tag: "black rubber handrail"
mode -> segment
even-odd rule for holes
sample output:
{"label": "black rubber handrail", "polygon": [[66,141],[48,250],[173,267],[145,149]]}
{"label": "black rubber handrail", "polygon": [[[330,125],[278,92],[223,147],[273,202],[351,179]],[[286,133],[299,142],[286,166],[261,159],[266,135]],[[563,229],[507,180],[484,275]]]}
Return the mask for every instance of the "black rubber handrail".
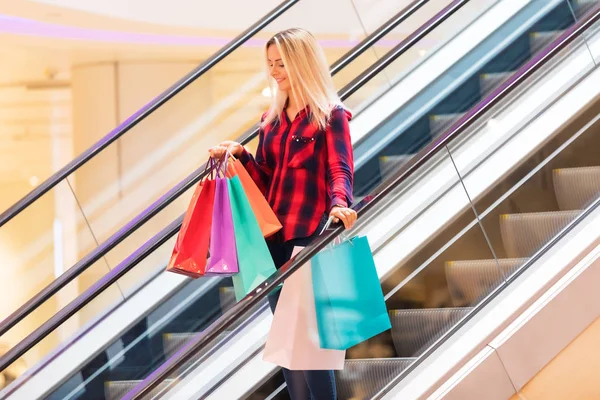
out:
{"label": "black rubber handrail", "polygon": [[[67,270],[0,323],[0,337],[4,334],[82,273],[111,250],[121,243],[136,230],[152,218],[204,177],[205,165],[202,165],[157,200],[122,228]],[[333,64],[331,68],[332,75],[336,74],[362,54],[372,45],[378,41],[402,22],[408,18],[430,0],[415,0],[408,6],[398,13]],[[236,140],[243,144],[247,144],[258,135],[258,126],[255,126]]]}
{"label": "black rubber handrail", "polygon": [[131,116],[99,141],[78,156],[6,210],[0,214],[0,228],[5,224],[63,180],[152,113],[158,108],[184,89],[209,70],[215,65],[234,51],[300,0],[286,0],[254,24],[201,64]]}
{"label": "black rubber handrail", "polygon": [[[384,198],[393,192],[415,172],[468,128],[481,116],[489,111],[528,78],[545,65],[556,55],[600,19],[600,7],[597,7],[577,23],[568,29],[547,47],[518,70],[509,78],[456,122],[439,137],[420,151],[406,164],[400,167],[398,171],[374,190],[373,198],[357,211],[359,216],[368,219],[378,213],[379,203],[385,206]],[[222,333],[242,315],[246,314],[287,278],[324,248],[339,234],[344,231],[343,227],[339,227],[321,236],[312,244],[287,263],[271,277],[230,309],[225,314],[190,341],[126,395],[123,400],[141,399],[157,387],[166,377],[175,372]],[[404,372],[394,379],[395,383],[409,372]],[[415,369],[412,363],[410,370]],[[566,229],[560,233],[566,234]],[[553,242],[561,239],[557,237]]]}

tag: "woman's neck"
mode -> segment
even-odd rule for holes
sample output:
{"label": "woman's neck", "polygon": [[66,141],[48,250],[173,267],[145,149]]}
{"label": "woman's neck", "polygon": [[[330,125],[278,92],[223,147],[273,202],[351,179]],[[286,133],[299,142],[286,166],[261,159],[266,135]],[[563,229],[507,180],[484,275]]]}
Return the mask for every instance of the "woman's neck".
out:
{"label": "woman's neck", "polygon": [[296,112],[297,112],[301,109],[305,108],[306,106],[305,104],[301,105],[297,103],[291,93],[288,93],[288,97],[287,104],[286,108],[287,108],[295,113]]}

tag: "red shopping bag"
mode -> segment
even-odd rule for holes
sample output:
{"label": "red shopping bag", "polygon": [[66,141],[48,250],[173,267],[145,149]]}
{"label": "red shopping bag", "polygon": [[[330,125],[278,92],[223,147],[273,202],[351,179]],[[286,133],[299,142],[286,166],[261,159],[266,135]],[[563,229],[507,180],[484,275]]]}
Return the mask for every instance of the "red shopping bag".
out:
{"label": "red shopping bag", "polygon": [[230,156],[227,165],[227,177],[238,176],[260,227],[262,233],[264,237],[268,237],[282,229],[282,225],[268,203],[264,196],[260,191],[258,187],[240,161]]}
{"label": "red shopping bag", "polygon": [[211,179],[206,179],[199,183],[194,193],[187,210],[169,263],[166,270],[170,272],[182,274],[192,278],[197,278],[205,274],[212,221],[214,199],[215,195],[215,180]]}

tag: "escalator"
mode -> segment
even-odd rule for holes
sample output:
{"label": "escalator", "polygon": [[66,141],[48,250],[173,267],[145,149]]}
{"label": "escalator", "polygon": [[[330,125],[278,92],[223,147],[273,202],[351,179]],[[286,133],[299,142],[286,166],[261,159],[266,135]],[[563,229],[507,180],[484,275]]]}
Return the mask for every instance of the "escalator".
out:
{"label": "escalator", "polygon": [[[100,357],[88,362],[84,367],[60,387],[53,388],[55,393],[48,398],[76,398],[82,396],[89,398],[90,393],[104,393],[104,382],[110,382],[106,387],[106,392],[109,398],[118,398],[120,392],[132,387],[131,381],[121,385],[118,381],[141,379],[157,365],[176,352],[181,346],[188,345],[197,332],[204,330],[226,310],[231,307],[232,299],[229,281],[212,279],[199,282],[175,282],[174,288],[179,290],[176,296],[168,292],[163,295],[164,301],[159,301],[156,307],[152,306],[144,318],[139,319],[140,315],[135,315],[136,323],[114,343],[110,344]],[[394,334],[380,337],[365,345],[374,354],[381,356],[378,360],[369,361],[369,365],[376,365],[375,369],[368,369],[368,373],[374,373],[388,380],[399,373],[413,361],[423,347],[444,327],[460,318],[469,311],[468,307],[452,309],[436,310],[446,305],[441,302],[432,314],[445,316],[442,321],[429,316],[432,334],[424,339],[423,335],[413,339],[400,336],[398,325],[412,321],[419,327],[423,319],[419,313],[392,312],[395,329]],[[575,14],[584,12],[583,2],[575,2],[570,3],[558,2],[548,9],[524,9],[528,23],[523,22],[523,14],[518,15],[522,19],[517,19],[520,25],[525,27],[528,37],[530,32],[545,30],[551,32],[567,28],[575,22],[572,11],[577,10]],[[396,170],[400,158],[416,153],[435,137],[442,128],[430,122],[441,122],[441,118],[435,118],[430,121],[428,131],[418,131],[428,139],[416,138],[417,134],[399,135],[404,140],[397,140],[392,143],[398,144],[399,152],[377,153],[375,158],[378,166],[374,169],[379,175],[376,180],[384,179],[386,175],[380,167],[389,168],[389,162],[393,161]],[[534,45],[538,42],[533,41],[527,46],[525,54],[511,59],[508,70],[517,69],[534,55]],[[363,154],[360,149],[369,144],[368,139],[387,129],[389,134],[390,125],[386,125],[387,119],[356,145],[356,154]],[[394,309],[401,310],[414,307],[418,303],[416,299],[402,295],[396,304],[392,302]],[[359,361],[349,361],[348,367],[344,372],[351,376],[365,369],[365,362],[358,357],[352,357]],[[507,43],[496,42],[489,54],[499,57],[511,52],[498,52],[504,48],[510,49]],[[165,240],[153,242],[154,249],[148,250],[148,254],[161,247],[165,254],[172,243]],[[128,296],[133,298],[148,289],[154,280],[149,281],[131,291]],[[478,88],[473,105],[485,94],[490,92],[494,88],[483,85]],[[464,91],[464,87],[442,103],[449,104],[458,104],[458,93]],[[361,116],[369,112],[377,102],[372,102],[371,108],[366,106],[358,114],[356,120],[361,121]],[[357,192],[360,196],[373,191],[357,184]],[[402,292],[418,292],[418,282],[413,282],[410,289],[401,289]],[[395,276],[391,281],[403,281],[408,275],[405,270],[402,277]],[[368,168],[357,165],[357,178],[364,171]],[[94,323],[108,322],[110,315],[101,318]],[[176,231],[177,225],[171,224],[168,230],[172,233]],[[466,111],[468,107],[460,105],[455,111]],[[467,98],[476,92],[472,91],[464,94],[463,98]],[[373,174],[371,180],[363,184],[372,188]],[[371,200],[369,195],[365,200],[368,210]],[[199,316],[197,310],[200,305],[205,312]],[[340,376],[340,383],[352,381]],[[479,72],[488,70],[478,69],[475,75],[479,81]],[[447,116],[445,124],[457,116]],[[139,254],[135,254],[122,265],[136,258]],[[435,109],[435,113],[426,115],[439,115],[441,109]],[[378,96],[382,98],[391,93],[391,88],[385,94]],[[489,254],[483,254],[489,259],[495,259]],[[411,105],[396,112],[400,114]],[[356,390],[356,381],[350,387]],[[281,386],[276,383],[269,383],[273,386]],[[347,393],[340,387],[340,393]],[[490,83],[486,74],[485,82]],[[228,330],[221,335],[227,336]],[[380,353],[371,349],[378,348]],[[589,2],[585,2],[584,6],[589,6]],[[518,51],[513,49],[513,55]],[[516,61],[520,57],[520,63]],[[118,311],[118,305],[114,311]],[[90,390],[86,392],[88,385]]]}
{"label": "escalator", "polygon": [[[586,106],[585,110],[556,133],[551,141],[530,154],[526,161],[504,177],[491,193],[471,203],[473,208],[464,211],[458,218],[412,256],[397,263],[396,267],[403,278],[397,285],[393,274],[383,281],[393,330],[387,335],[381,335],[348,351],[346,369],[336,372],[338,395],[340,399],[382,398],[391,387],[389,383],[400,378],[410,379],[410,367],[414,367],[446,339],[463,325],[495,294],[526,269],[532,267],[553,246],[560,246],[571,229],[584,220],[583,210],[589,213],[598,206],[600,194],[600,158],[594,149],[600,142],[600,98],[596,95],[594,101]],[[259,384],[238,398],[259,399],[286,399],[284,378],[277,372],[266,383]],[[231,392],[229,380],[223,380],[208,398],[215,398]],[[167,395],[177,395],[176,388],[163,384]],[[367,226],[358,232],[370,235],[376,228]],[[398,246],[402,241],[395,238],[388,246]],[[259,355],[248,363],[261,363]],[[393,393],[406,399],[404,392]],[[467,197],[471,190],[464,188]],[[184,376],[181,384],[188,384]],[[385,214],[388,209],[378,211]]]}
{"label": "escalator", "polygon": [[[155,280],[155,276],[164,269],[164,257],[172,246],[172,242],[162,247],[162,255],[157,251],[152,257],[159,258],[160,268],[150,260],[146,260],[148,268],[141,267],[120,278],[119,282],[106,288],[97,296],[101,301],[97,304],[89,299],[79,303],[86,305],[86,309],[78,309],[76,313],[65,306],[57,316],[62,318],[67,313],[71,314],[65,318],[81,317],[74,325],[82,328],[74,330],[77,339],[85,337],[89,340],[91,335],[86,335],[90,327],[103,320],[105,315],[124,302],[122,297],[129,301],[144,290],[151,290],[156,295],[142,310],[138,309],[136,316],[141,321],[136,325],[126,327],[128,331],[121,336],[113,347],[106,343],[107,349],[90,361],[88,352],[78,354],[88,358],[88,366],[83,368],[76,378],[86,386],[93,380],[88,391],[83,390],[87,399],[91,393],[103,397],[103,378],[135,379],[144,377],[158,363],[164,361],[164,353],[156,346],[156,341],[144,340],[140,343],[139,337],[145,333],[151,321],[160,320],[167,313],[169,318],[176,319],[160,329],[166,332],[194,332],[221,315],[220,307],[213,306],[221,303],[220,296],[227,304],[227,293],[219,293],[220,288],[228,289],[231,285],[230,279],[219,282],[215,280],[191,282],[181,277],[171,277],[170,285],[165,286],[172,291],[181,289],[181,294],[192,304],[184,303],[191,308],[187,311],[172,306],[173,301],[168,302],[170,309],[159,303],[173,293],[167,291],[160,296],[151,286]],[[129,224],[87,255],[72,268],[53,282],[25,305],[25,311],[19,310],[2,323],[1,330],[3,335],[22,322],[24,318],[36,314],[39,308],[51,306],[51,296],[58,292],[58,297],[65,286],[74,280],[86,275],[94,275],[94,261],[106,256],[107,252],[120,245],[135,229],[143,224],[145,220],[152,219],[152,225],[160,224],[160,218],[156,218],[157,213],[163,212],[167,205],[178,213],[177,203],[172,200],[184,193],[201,178],[201,167],[155,203]],[[32,342],[31,337],[53,325],[68,330],[71,322],[56,325],[52,318],[39,328],[30,328],[30,334],[2,358],[3,369],[12,367],[20,361],[15,358],[15,353],[43,360],[38,365],[23,376],[23,381],[29,381],[29,374],[35,374],[69,346],[54,346],[47,354],[43,354],[45,349],[39,351],[39,347],[49,342],[60,342],[60,332],[52,332]],[[428,1],[418,0],[402,10],[382,27],[371,34],[356,47],[349,52],[332,67],[332,71],[348,74],[347,69],[357,68],[356,63],[371,63],[368,51],[374,45],[381,45],[381,39],[391,40],[394,36],[394,29],[402,22],[426,5]],[[254,32],[261,26],[275,18],[294,2],[286,2],[249,30]],[[124,348],[129,351],[126,357],[120,359],[120,367],[115,370],[107,367],[113,354],[120,352]],[[91,154],[125,133],[121,127],[91,150]],[[2,223],[19,223],[19,216],[10,220],[7,216],[24,205],[18,204],[2,216]],[[154,107],[158,107],[156,101],[129,119],[134,121]],[[174,96],[183,83],[179,82],[166,95]],[[200,304],[206,315],[199,316],[193,311]],[[199,76],[200,69],[183,80],[191,81]],[[52,376],[48,382],[64,383],[62,378]],[[65,394],[58,388],[57,397],[61,398]],[[71,173],[73,169],[68,165],[65,174]],[[98,340],[112,340],[112,335]],[[30,355],[42,351],[42,356]],[[177,201],[185,202],[185,195]],[[163,96],[159,102],[168,101]],[[25,202],[34,201],[32,196]],[[90,287],[85,294],[96,288]],[[420,23],[418,18],[411,23]],[[249,33],[241,36],[247,39]],[[158,348],[157,352],[151,352],[154,348]],[[166,215],[157,214],[164,219]],[[132,315],[128,315],[128,324]],[[130,346],[137,346],[133,351]],[[468,2],[463,0],[461,6]],[[79,302],[78,297],[73,302]],[[127,129],[132,127],[126,124]],[[70,382],[65,387],[69,388]]]}
{"label": "escalator", "polygon": [[[554,145],[537,153],[523,172],[528,175],[519,182],[512,180],[506,183],[514,185],[510,204],[506,201],[499,205],[495,217],[505,241],[505,251],[515,251],[515,239],[508,235],[520,235],[519,252],[539,242],[517,271],[523,274],[506,274],[513,283],[497,296],[488,296],[487,303],[476,318],[460,328],[452,339],[430,354],[428,364],[437,364],[438,368],[430,368],[427,382],[409,382],[389,394],[404,399],[408,392],[420,393],[419,398],[446,399],[517,398],[519,393],[528,398],[596,398],[595,384],[575,377],[585,376],[589,369],[576,362],[557,376],[551,365],[554,358],[561,360],[563,350],[568,352],[571,344],[599,315],[587,312],[596,294],[598,243],[600,233],[597,229],[600,200],[600,182],[597,175],[600,158],[590,150],[600,141],[600,105],[597,100],[572,124],[564,127],[557,138],[560,145],[552,151]],[[490,277],[495,276],[480,269],[453,270],[447,265],[446,276],[455,304],[464,303],[467,296],[491,293],[494,289]],[[544,393],[522,390],[527,382],[543,370],[546,377]],[[519,224],[512,223],[513,230],[503,229],[511,224],[502,220],[522,218]],[[593,356],[593,345],[588,345],[580,357]],[[451,348],[455,349],[453,359],[447,357]],[[424,364],[411,374],[421,374]],[[466,281],[470,281],[472,289],[468,291]],[[569,385],[571,396],[565,390]],[[499,369],[490,365],[502,365]]]}
{"label": "escalator", "polygon": [[[13,295],[5,310],[14,312],[1,322],[0,331],[4,343],[14,346],[54,314],[90,287],[180,214],[191,197],[191,187],[199,181],[206,148],[225,139],[236,139],[254,125],[271,100],[262,94],[265,83],[263,70],[261,40],[280,27],[306,20],[306,7],[315,6],[311,1],[287,0],[137,112],[126,119],[113,131],[102,138],[56,174],[0,215],[0,241],[10,249],[7,256],[3,249],[3,270],[10,271],[2,277],[23,289]],[[378,37],[366,28],[357,33],[362,15],[348,12],[344,21],[338,21],[336,29],[353,33],[354,40],[325,42],[331,63],[348,51],[353,50],[343,63],[334,64],[336,84],[340,86],[378,59],[371,47],[375,44],[384,52],[398,39],[397,23],[380,36],[385,40],[363,41],[354,49],[356,42],[367,37]],[[152,279],[155,269],[153,265],[121,280],[104,295],[105,301],[79,313],[69,329],[49,338],[26,358],[28,366],[34,364],[79,328],[92,321],[103,308],[135,292],[140,283]],[[437,10],[428,0],[417,0],[398,12],[417,26]],[[328,15],[310,19],[315,22],[330,20]],[[236,76],[235,85],[227,77]]]}
{"label": "escalator", "polygon": [[[478,198],[472,197],[473,189],[452,158],[460,154],[460,146],[446,147],[444,139],[436,156],[429,156],[431,149],[416,155],[417,160],[427,159],[424,168],[432,170],[450,160],[455,183],[470,205],[406,260],[393,260],[396,269],[382,281],[393,325],[392,331],[349,350],[346,368],[337,373],[339,398],[379,398],[387,392],[389,383],[408,374],[432,349],[434,344],[478,311],[482,300],[508,284],[513,275],[530,266],[564,234],[563,229],[571,229],[581,216],[582,210],[600,195],[600,184],[594,176],[600,161],[594,149],[597,142],[599,100],[595,89],[591,101],[576,115],[553,132],[551,139],[541,144],[520,163],[507,171],[488,193]],[[227,349],[238,345],[236,341],[214,344],[241,320],[251,319],[248,313],[239,318],[241,310],[254,311],[249,303],[257,304],[261,293],[268,292],[268,287],[255,292],[200,335],[195,336],[160,369],[125,398],[155,398],[225,398],[286,398],[280,375],[269,372],[275,382],[256,382],[242,397],[236,390],[242,379],[236,379],[236,371],[229,371],[217,379],[203,377]],[[353,233],[367,235],[374,245],[376,262],[396,251],[406,227],[396,228],[392,237],[379,244],[376,239],[383,220],[401,205],[407,190],[405,169],[379,189],[363,210],[365,220]],[[578,96],[599,78],[594,61],[588,53],[589,73],[574,82],[569,92],[534,117],[525,129],[550,120],[563,105],[560,101],[571,101],[568,95]],[[260,369],[260,349],[251,348],[249,357],[237,364],[245,380],[251,379],[248,371]],[[283,275],[298,267],[326,244],[325,238],[289,264],[289,269]],[[579,56],[597,43],[593,38],[560,54],[564,60]],[[546,76],[556,71],[543,70],[524,83],[530,91]],[[498,110],[486,109],[485,122],[498,117]],[[508,140],[497,151],[510,150]],[[525,91],[509,100],[518,103]],[[500,112],[508,108],[498,100]],[[437,200],[447,206],[443,196]],[[211,387],[201,391],[202,383]]]}
{"label": "escalator", "polygon": [[[495,31],[471,48],[461,49],[466,54],[439,77],[429,78],[426,82],[427,86],[406,105],[390,114],[376,127],[377,133],[361,138],[355,152],[357,162],[356,183],[358,195],[365,195],[382,182],[388,171],[392,171],[430,142],[513,74],[522,65],[574,23],[575,17],[583,15],[593,3],[588,1],[529,3],[516,15],[508,19]],[[387,97],[394,98],[395,92],[405,88],[401,85],[397,85],[385,94],[376,104],[390,102]],[[432,57],[447,57],[447,52],[440,51]],[[372,110],[379,110],[385,107],[376,106]],[[418,80],[421,76],[410,77]]]}

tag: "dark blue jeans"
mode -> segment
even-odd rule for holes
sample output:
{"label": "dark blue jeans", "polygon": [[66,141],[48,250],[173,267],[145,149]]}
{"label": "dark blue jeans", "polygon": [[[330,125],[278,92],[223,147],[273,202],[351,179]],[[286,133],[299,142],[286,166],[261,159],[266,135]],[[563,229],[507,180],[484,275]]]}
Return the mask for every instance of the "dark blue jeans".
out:
{"label": "dark blue jeans", "polygon": [[[289,394],[292,400],[336,400],[337,396],[335,382],[335,377],[333,371],[320,370],[310,371],[292,371],[282,367]],[[307,238],[296,239],[285,242],[281,242],[278,237],[270,238],[267,243],[276,267],[279,268],[285,264],[290,259],[295,246],[307,246],[320,232],[326,220],[326,218],[321,223],[315,234]],[[280,290],[268,296],[269,303],[273,313],[280,295]]]}

